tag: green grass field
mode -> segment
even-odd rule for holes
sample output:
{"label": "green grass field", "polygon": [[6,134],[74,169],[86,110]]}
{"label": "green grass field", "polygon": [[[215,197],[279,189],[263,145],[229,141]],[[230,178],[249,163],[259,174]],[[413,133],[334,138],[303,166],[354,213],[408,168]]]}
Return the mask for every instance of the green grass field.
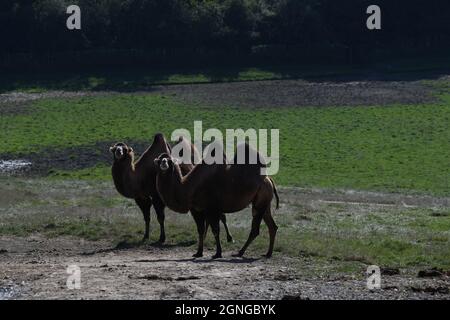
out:
{"label": "green grass field", "polygon": [[[6,115],[0,118],[0,139],[4,142],[1,153],[24,154],[55,148],[92,145],[97,142],[133,141],[150,142],[154,133],[162,132],[168,135],[176,128],[186,128],[192,131],[194,120],[202,120],[204,129],[212,127],[221,129],[232,128],[273,128],[280,129],[280,172],[275,178],[280,185],[328,188],[343,188],[443,195],[450,195],[450,94],[441,95],[440,102],[430,105],[395,105],[387,107],[369,106],[358,107],[298,108],[251,108],[213,107],[194,105],[188,106],[174,100],[170,97],[158,95],[129,95],[40,100],[31,104],[24,114]],[[100,163],[94,167],[71,172],[52,171],[52,177],[110,180],[109,164]],[[96,150],[99,154],[108,150]]]}

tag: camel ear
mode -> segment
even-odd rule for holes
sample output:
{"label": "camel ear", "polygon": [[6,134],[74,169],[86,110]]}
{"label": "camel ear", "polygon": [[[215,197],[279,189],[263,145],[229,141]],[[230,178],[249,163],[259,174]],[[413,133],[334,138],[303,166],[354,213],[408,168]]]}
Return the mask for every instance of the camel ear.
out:
{"label": "camel ear", "polygon": [[133,148],[132,147],[128,147],[128,153],[134,152]]}
{"label": "camel ear", "polygon": [[157,166],[159,165],[159,161],[158,158],[155,158],[154,161],[154,165]]}
{"label": "camel ear", "polygon": [[110,147],[109,150],[111,153],[114,153],[116,149],[115,147]]}
{"label": "camel ear", "polygon": [[171,159],[173,163],[178,165],[179,164],[179,160],[176,158],[171,158]]}

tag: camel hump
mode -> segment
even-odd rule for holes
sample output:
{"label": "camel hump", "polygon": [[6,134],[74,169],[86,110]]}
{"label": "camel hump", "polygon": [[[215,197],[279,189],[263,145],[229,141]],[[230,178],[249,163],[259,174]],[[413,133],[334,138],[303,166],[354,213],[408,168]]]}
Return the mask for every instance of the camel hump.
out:
{"label": "camel hump", "polygon": [[266,166],[266,161],[264,157],[256,150],[253,148],[247,143],[242,143],[238,145],[236,149],[236,153],[234,157],[234,163],[237,164],[255,164],[259,166],[264,167]]}
{"label": "camel hump", "polygon": [[163,149],[167,149],[170,153],[171,151],[171,147],[167,141],[166,142],[165,136],[161,133],[156,133],[153,141],[152,146],[158,146]]}
{"label": "camel hump", "polygon": [[161,133],[156,133],[154,137],[153,143],[161,143],[161,142],[165,143],[165,138],[163,134]]}

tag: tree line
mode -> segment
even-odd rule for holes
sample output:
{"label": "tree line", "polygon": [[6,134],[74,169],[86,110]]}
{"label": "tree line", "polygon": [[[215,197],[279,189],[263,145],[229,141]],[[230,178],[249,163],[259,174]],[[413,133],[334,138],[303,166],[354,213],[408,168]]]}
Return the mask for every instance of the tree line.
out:
{"label": "tree line", "polygon": [[[435,53],[448,49],[450,37],[450,1],[438,0],[412,0],[406,1],[376,0],[209,0],[2,0],[0,6],[0,33],[1,37],[0,56],[7,57],[14,63],[14,57],[22,55],[31,59],[35,57],[54,57],[60,55],[89,53],[92,58],[106,56],[113,52],[121,59],[130,60],[145,54],[152,54],[156,57],[174,57],[178,59],[182,56],[192,59],[210,57],[242,57],[271,58],[281,60],[329,60],[334,57],[341,62],[364,62],[378,56],[389,57],[393,55]],[[79,5],[82,13],[82,30],[71,30],[66,29],[66,8],[72,4]],[[371,30],[366,29],[367,7],[375,3],[381,8],[382,30]]]}

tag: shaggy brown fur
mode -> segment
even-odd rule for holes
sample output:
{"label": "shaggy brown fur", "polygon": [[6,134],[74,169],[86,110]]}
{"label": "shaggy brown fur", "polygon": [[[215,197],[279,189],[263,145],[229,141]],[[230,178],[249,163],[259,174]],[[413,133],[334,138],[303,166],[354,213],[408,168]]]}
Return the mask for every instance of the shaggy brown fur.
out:
{"label": "shaggy brown fur", "polygon": [[[271,214],[271,202],[275,192],[278,207],[278,194],[273,180],[266,176],[261,174],[261,168],[265,166],[259,160],[257,164],[248,164],[248,152],[255,152],[245,143],[246,157],[246,164],[213,164],[209,165],[202,163],[195,166],[191,172],[184,176],[179,165],[167,154],[162,154],[154,160],[158,168],[157,181],[157,188],[160,195],[168,207],[180,212],[191,210],[196,223],[199,237],[198,251],[193,257],[199,257],[203,255],[203,244],[206,223],[210,225],[216,240],[216,253],[213,258],[220,258],[222,253],[219,235],[219,218],[224,213],[230,213],[239,211],[251,204],[253,216],[251,232],[247,241],[236,256],[242,256],[250,244],[258,235],[261,222],[263,218],[269,229],[270,241],[267,257],[272,255],[277,228]],[[236,156],[233,163],[237,162]],[[258,154],[258,160],[262,157]]]}
{"label": "shaggy brown fur", "polygon": [[170,153],[170,148],[162,134],[156,134],[152,144],[141,156],[135,163],[134,160],[134,152],[132,148],[123,143],[117,143],[109,149],[114,156],[114,161],[112,167],[112,175],[115,186],[118,192],[125,197],[133,199],[142,211],[145,223],[144,241],[149,238],[150,218],[150,210],[152,205],[154,206],[160,227],[160,235],[159,242],[165,242],[164,218],[165,220],[164,209],[165,206],[158,194],[155,184],[156,174],[156,169],[151,159],[163,152]]}
{"label": "shaggy brown fur", "polygon": [[[154,206],[158,221],[160,225],[160,236],[159,240],[162,244],[165,240],[165,232],[164,225],[165,215],[164,210],[165,206],[158,193],[156,187],[156,177],[157,169],[154,163],[153,159],[162,153],[170,153],[171,149],[169,145],[162,134],[156,134],[152,144],[141,156],[135,163],[134,158],[134,152],[132,148],[123,143],[117,143],[109,149],[114,156],[114,160],[112,168],[113,181],[118,192],[125,197],[133,199],[142,211],[145,223],[145,231],[143,240],[149,239],[150,217],[150,210],[152,205]],[[194,155],[198,153],[197,148],[181,137],[175,144],[183,143],[191,150],[191,158],[194,159]],[[183,175],[191,171],[194,166],[191,164],[181,164],[180,168]],[[232,242],[232,237],[228,229],[224,214],[222,220],[227,233],[227,240]]]}

